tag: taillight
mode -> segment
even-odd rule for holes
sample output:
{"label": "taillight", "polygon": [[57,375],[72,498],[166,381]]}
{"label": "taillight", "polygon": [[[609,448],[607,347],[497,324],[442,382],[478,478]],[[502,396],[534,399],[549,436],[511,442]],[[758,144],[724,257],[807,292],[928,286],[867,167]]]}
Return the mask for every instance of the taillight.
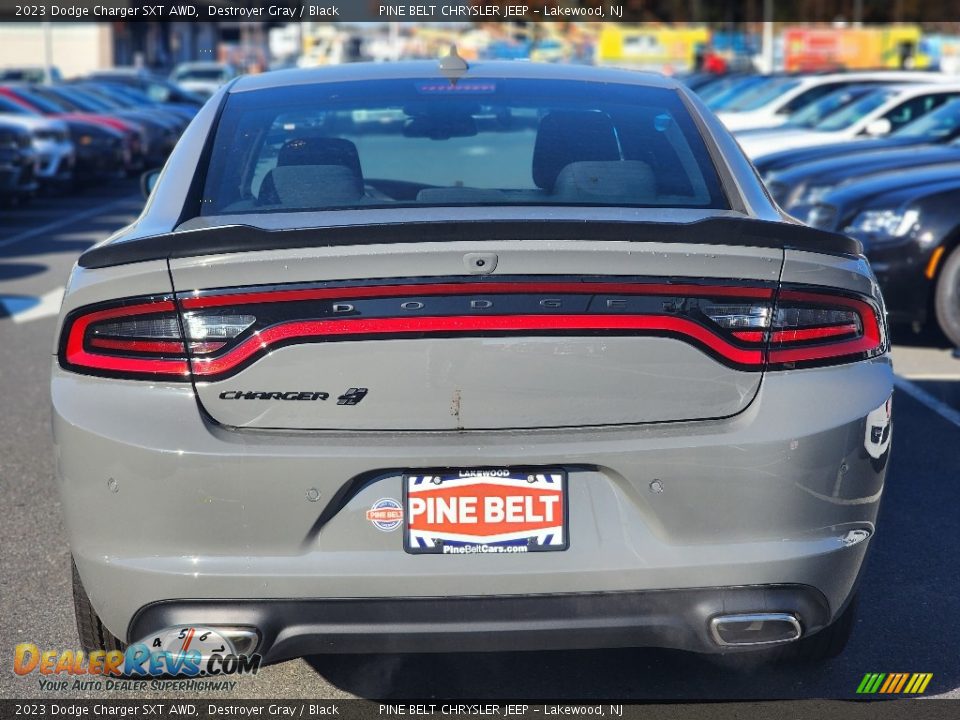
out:
{"label": "taillight", "polygon": [[776,305],[772,312],[761,306],[737,306],[719,305],[706,308],[705,313],[721,326],[730,329],[732,336],[746,344],[767,344],[767,369],[787,369],[845,362],[873,357],[885,351],[887,342],[883,321],[878,307],[870,299],[787,288],[779,293]]}
{"label": "taillight", "polygon": [[261,289],[191,293],[180,297],[134,298],[109,306],[90,306],[73,312],[67,317],[60,349],[61,365],[79,372],[129,378],[220,380],[241,371],[264,355],[288,345],[327,342],[518,335],[613,335],[669,337],[694,346],[726,365],[745,372],[846,362],[878,355],[887,349],[881,311],[871,299],[791,287],[777,293],[771,285],[733,285],[720,282],[660,282],[563,280],[498,280],[480,281],[292,286]]}
{"label": "taillight", "polygon": [[780,291],[770,330],[770,342],[768,350],[768,367],[786,369],[867,359],[882,354],[887,348],[885,321],[878,306],[870,299],[786,288]]}
{"label": "taillight", "polygon": [[200,316],[194,313],[186,313],[184,319],[188,337],[185,345],[174,301],[168,298],[149,298],[108,307],[85,309],[67,318],[60,350],[61,363],[66,367],[82,372],[129,378],[161,378],[177,380],[189,380],[190,371],[188,355],[198,357],[219,351],[256,321],[253,315],[219,313]]}

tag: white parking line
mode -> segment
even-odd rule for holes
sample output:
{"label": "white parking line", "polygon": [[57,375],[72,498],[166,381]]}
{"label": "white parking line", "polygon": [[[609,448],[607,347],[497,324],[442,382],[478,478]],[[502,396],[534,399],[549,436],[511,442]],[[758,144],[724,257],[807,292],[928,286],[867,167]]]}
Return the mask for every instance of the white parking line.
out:
{"label": "white parking line", "polygon": [[41,296],[37,304],[21,312],[13,314],[11,317],[15,323],[22,323],[44,318],[58,315],[62,302],[65,288],[61,286],[50,291]]}
{"label": "white parking line", "polygon": [[894,383],[895,387],[935,412],[948,421],[960,428],[960,412],[954,408],[935,397],[914,383],[906,379],[899,376],[895,376]]}
{"label": "white parking line", "polygon": [[32,238],[85,219],[102,213],[114,207],[130,202],[139,196],[132,195],[127,197],[97,206],[36,228],[32,228],[0,241],[0,247],[6,247]]}

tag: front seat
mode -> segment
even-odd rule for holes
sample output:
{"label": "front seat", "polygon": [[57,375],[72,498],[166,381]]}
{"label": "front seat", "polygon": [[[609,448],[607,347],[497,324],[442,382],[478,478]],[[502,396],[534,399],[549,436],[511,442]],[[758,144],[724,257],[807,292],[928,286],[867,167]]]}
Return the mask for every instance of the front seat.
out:
{"label": "front seat", "polygon": [[597,111],[553,111],[544,116],[540,122],[533,153],[532,168],[533,179],[537,186],[550,193],[554,193],[557,179],[564,167],[576,162],[621,161],[620,147],[613,122],[607,114]]}
{"label": "front seat", "polygon": [[359,156],[355,144],[342,138],[326,137],[296,138],[286,142],[279,151],[276,166],[265,175],[258,194],[258,205],[281,205],[291,207],[321,207],[325,205],[345,203],[361,199],[364,194],[364,185]]}

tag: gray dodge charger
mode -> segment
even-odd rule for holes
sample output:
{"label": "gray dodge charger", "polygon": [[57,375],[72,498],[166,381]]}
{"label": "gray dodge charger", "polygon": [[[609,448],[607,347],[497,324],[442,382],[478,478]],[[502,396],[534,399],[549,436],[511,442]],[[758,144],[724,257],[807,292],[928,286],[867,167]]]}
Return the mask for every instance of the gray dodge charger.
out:
{"label": "gray dodge charger", "polygon": [[90,651],[206,628],[238,653],[258,653],[267,662],[316,653],[438,651],[654,646],[711,653],[761,649],[810,660],[837,655],[850,635],[859,578],[876,522],[889,454],[892,377],[883,300],[856,241],[798,224],[778,210],[733,139],[695,96],[673,81],[641,73],[531,63],[465,63],[453,54],[443,60],[296,70],[240,78],[225,86],[202,108],[171,155],[137,221],[80,256],[65,294],[51,373],[58,474],[74,563],[74,595],[81,644]]}

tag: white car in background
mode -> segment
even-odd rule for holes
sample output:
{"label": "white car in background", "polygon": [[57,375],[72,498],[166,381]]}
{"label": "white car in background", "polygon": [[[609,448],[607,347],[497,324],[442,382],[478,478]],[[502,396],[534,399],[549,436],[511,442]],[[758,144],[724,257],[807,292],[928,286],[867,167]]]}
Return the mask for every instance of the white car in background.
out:
{"label": "white car in background", "polygon": [[835,91],[854,84],[875,83],[879,84],[948,82],[955,79],[949,76],[926,72],[892,71],[873,71],[869,72],[850,72],[803,76],[784,75],[771,77],[769,81],[753,88],[723,108],[717,116],[733,132],[756,128],[772,128],[786,123],[790,115],[810,103]]}
{"label": "white car in background", "polygon": [[739,131],[734,133],[745,153],[753,159],[770,153],[864,138],[884,136],[960,96],[960,82],[953,84],[923,84],[879,87],[827,116],[812,128],[788,127]]}
{"label": "white car in background", "polygon": [[178,65],[171,74],[170,79],[186,90],[207,99],[222,85],[238,75],[235,69],[231,64],[215,62],[190,62]]}
{"label": "white car in background", "polygon": [[75,147],[71,139],[69,127],[63,120],[45,117],[35,113],[4,97],[0,97],[0,121],[21,127],[30,133],[37,160],[36,175],[40,181],[49,184],[61,184],[72,180],[75,162]]}

